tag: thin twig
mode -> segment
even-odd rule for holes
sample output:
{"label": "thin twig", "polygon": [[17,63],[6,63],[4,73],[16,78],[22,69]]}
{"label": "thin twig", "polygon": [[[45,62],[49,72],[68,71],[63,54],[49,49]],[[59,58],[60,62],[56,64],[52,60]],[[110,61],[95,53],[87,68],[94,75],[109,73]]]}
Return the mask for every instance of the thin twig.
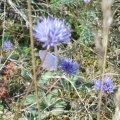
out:
{"label": "thin twig", "polygon": [[34,47],[33,33],[32,20],[32,16],[31,18],[32,13],[31,6],[31,0],[28,0],[28,10],[29,24],[30,24],[29,28],[30,40],[31,44],[31,48],[32,62],[33,74],[33,78],[35,86],[36,99],[38,111],[38,116],[39,120],[41,120],[40,114],[39,101],[38,93],[37,86],[37,77],[35,68],[36,68],[35,60]]}

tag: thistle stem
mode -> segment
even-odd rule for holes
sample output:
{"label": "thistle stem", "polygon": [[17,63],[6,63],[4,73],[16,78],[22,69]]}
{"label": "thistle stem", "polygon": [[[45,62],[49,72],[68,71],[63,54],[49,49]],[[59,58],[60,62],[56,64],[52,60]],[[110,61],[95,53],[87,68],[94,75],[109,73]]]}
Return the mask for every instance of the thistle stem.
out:
{"label": "thistle stem", "polygon": [[57,70],[58,66],[58,64],[59,58],[57,45],[54,46],[55,56],[55,70]]}

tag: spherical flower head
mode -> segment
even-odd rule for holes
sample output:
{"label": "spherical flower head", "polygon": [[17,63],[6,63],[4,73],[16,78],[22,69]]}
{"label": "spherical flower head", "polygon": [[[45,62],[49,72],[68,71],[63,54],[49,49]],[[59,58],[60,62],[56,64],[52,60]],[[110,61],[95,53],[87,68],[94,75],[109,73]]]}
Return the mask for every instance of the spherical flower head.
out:
{"label": "spherical flower head", "polygon": [[9,51],[13,49],[13,45],[10,40],[7,40],[3,42],[3,50],[5,51]]}
{"label": "spherical flower head", "polygon": [[53,18],[49,16],[48,18],[43,19],[39,19],[36,25],[34,25],[33,30],[34,30],[33,34],[37,41],[40,41],[44,43],[43,47],[47,47],[46,46],[48,47],[53,46],[56,44],[65,42],[66,43],[70,41],[71,33],[70,34],[70,29],[65,23],[63,20],[57,18]]}
{"label": "spherical flower head", "polygon": [[[114,86],[112,81],[110,77],[109,76],[105,76],[104,78],[102,92],[105,93],[112,93],[114,89]],[[95,83],[94,87],[96,90],[100,90],[101,88],[101,80],[97,80]]]}
{"label": "spherical flower head", "polygon": [[88,3],[87,4],[92,0],[84,0],[84,3]]}
{"label": "spherical flower head", "polygon": [[59,62],[59,68],[65,73],[69,75],[74,75],[79,68],[79,65],[76,63],[72,61],[74,60],[68,59],[60,59]]}

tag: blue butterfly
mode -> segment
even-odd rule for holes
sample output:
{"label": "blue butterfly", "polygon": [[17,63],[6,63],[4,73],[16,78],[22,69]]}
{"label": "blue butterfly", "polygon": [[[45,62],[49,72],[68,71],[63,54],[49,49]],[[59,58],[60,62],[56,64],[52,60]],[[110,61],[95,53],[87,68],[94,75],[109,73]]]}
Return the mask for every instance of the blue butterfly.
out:
{"label": "blue butterfly", "polygon": [[56,56],[55,56],[49,52],[47,53],[46,58],[45,55],[46,54],[46,50],[40,50],[39,53],[40,59],[43,60],[44,58],[44,56],[45,58],[44,63],[43,61],[43,66],[42,64],[43,69],[50,70],[50,71],[55,70],[57,70],[56,65],[55,61],[56,63]]}

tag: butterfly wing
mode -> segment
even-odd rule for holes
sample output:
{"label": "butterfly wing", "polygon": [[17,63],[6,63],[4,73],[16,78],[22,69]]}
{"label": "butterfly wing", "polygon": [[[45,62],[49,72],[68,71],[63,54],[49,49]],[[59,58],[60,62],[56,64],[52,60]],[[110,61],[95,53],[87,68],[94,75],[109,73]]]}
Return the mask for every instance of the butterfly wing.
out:
{"label": "butterfly wing", "polygon": [[[55,70],[56,70],[55,63],[55,61],[56,57],[49,52],[48,52],[44,61],[43,66],[42,64],[43,69],[50,70],[50,71]],[[46,52],[45,50],[40,50],[39,53],[40,59],[43,60],[45,56]]]}

